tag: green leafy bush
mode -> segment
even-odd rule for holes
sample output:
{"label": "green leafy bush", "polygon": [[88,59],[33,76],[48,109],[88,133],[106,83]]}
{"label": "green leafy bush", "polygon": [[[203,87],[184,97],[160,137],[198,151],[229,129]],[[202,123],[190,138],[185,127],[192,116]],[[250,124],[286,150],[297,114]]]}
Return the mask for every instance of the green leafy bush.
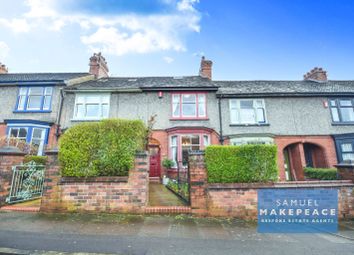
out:
{"label": "green leafy bush", "polygon": [[38,165],[45,165],[47,161],[47,157],[45,156],[40,156],[30,155],[26,155],[24,158],[23,163],[27,163],[33,161]]}
{"label": "green leafy bush", "polygon": [[135,151],[143,149],[146,133],[146,128],[143,122],[138,120],[109,119],[98,122],[90,123],[82,123],[74,126],[67,130],[62,136],[59,142],[59,158],[62,168],[62,176],[74,176],[78,177],[101,176],[127,176],[129,169],[133,166]]}
{"label": "green leafy bush", "polygon": [[174,161],[170,159],[165,158],[164,160],[163,158],[162,165],[163,167],[167,169],[171,169],[174,165]]}
{"label": "green leafy bush", "polygon": [[208,146],[205,151],[206,164],[208,175],[208,183],[227,183],[260,182],[276,181],[278,179],[277,156],[277,147],[274,145],[258,145],[224,146],[216,145]]}
{"label": "green leafy bush", "polygon": [[305,176],[308,178],[312,179],[327,180],[336,180],[337,178],[337,169],[335,168],[304,168]]}

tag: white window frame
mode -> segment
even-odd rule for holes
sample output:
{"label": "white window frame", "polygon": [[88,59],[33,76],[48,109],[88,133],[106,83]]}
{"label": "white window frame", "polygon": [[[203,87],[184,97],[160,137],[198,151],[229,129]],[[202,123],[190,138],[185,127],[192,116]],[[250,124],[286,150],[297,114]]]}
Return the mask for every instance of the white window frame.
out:
{"label": "white window frame", "polygon": [[[252,98],[245,98],[243,99],[230,99],[229,102],[230,122],[230,124],[239,125],[259,125],[266,124],[268,123],[267,119],[265,101],[264,99]],[[255,121],[253,122],[244,122],[240,119],[241,117],[240,111],[241,113],[240,103],[243,101],[251,101],[253,102],[253,107],[255,114]],[[255,105],[255,101],[261,101],[262,103],[264,122],[258,122],[257,111],[258,108],[254,106]],[[234,106],[233,108],[233,103],[236,104],[236,109]],[[232,115],[236,113],[237,115],[235,116]]]}
{"label": "white window frame", "polygon": [[[73,120],[100,120],[102,119],[109,118],[110,106],[110,94],[108,93],[77,93],[75,96],[75,103],[74,107]],[[91,97],[99,97],[99,104],[98,102],[99,107],[99,111],[101,115],[99,116],[94,117],[90,116],[91,117],[84,116],[82,117],[77,117],[77,105],[79,104],[83,104],[85,111],[85,115],[86,115],[86,105],[90,103],[87,103],[87,97]],[[105,98],[106,96],[108,99],[108,115],[106,116],[102,116],[102,105],[106,104],[103,99]],[[83,103],[80,103],[78,102],[80,98],[83,98]]]}

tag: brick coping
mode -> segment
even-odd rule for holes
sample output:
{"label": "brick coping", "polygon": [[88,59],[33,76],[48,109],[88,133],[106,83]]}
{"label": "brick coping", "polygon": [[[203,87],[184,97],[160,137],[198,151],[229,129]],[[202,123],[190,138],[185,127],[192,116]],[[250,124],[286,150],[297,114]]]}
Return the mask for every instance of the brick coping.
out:
{"label": "brick coping", "polygon": [[149,206],[145,207],[145,213],[148,214],[189,214],[192,212],[191,207],[185,206]]}
{"label": "brick coping", "polygon": [[212,184],[208,184],[207,187],[210,190],[236,189],[251,189],[274,188],[302,188],[325,187],[354,187],[354,183],[350,180],[337,180],[335,181],[294,181],[290,182],[260,183],[228,183],[222,184],[218,183]]}
{"label": "brick coping", "polygon": [[128,176],[109,176],[105,177],[101,176],[99,177],[61,177],[59,184],[62,185],[62,184],[75,183],[113,183],[128,182]]}
{"label": "brick coping", "polygon": [[22,207],[18,206],[14,206],[8,205],[10,206],[4,206],[0,208],[0,211],[12,211],[29,212],[38,212],[40,211],[40,207],[28,207],[24,206]]}

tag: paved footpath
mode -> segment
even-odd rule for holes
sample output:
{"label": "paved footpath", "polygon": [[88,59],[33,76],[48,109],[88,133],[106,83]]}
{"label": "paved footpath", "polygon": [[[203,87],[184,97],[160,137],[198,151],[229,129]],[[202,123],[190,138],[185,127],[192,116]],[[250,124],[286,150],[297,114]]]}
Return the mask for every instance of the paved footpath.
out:
{"label": "paved footpath", "polygon": [[70,254],[74,253],[125,254],[209,254],[268,254],[277,255],[285,254],[289,255],[296,254],[319,254],[323,255],[330,254],[354,254],[354,222],[343,223],[338,235],[324,234],[257,234],[255,224],[235,220],[207,219],[198,219],[185,216],[149,216],[145,217],[130,215],[76,215],[60,214],[48,215],[33,213],[7,212],[0,212],[0,254]]}

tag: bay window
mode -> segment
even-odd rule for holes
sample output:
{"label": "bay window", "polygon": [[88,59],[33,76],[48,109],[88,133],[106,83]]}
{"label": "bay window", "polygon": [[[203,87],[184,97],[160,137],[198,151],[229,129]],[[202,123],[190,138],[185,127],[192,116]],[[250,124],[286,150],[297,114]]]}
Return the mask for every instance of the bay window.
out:
{"label": "bay window", "polygon": [[191,151],[201,150],[203,149],[210,144],[209,139],[210,141],[209,135],[205,134],[178,134],[170,136],[170,159],[175,162],[175,167],[177,167],[178,162],[182,164],[185,168],[188,164],[188,153]]}
{"label": "bay window", "polygon": [[264,100],[262,99],[231,99],[229,103],[230,105],[230,116],[231,124],[262,124],[266,123],[265,109]]}
{"label": "bay window", "polygon": [[109,107],[110,95],[108,94],[77,94],[75,100],[74,119],[81,120],[98,120],[104,118],[108,118],[109,114]]}
{"label": "bay window", "polygon": [[43,155],[44,149],[48,141],[49,126],[45,125],[39,125],[31,123],[19,123],[15,122],[13,123],[8,123],[8,129],[7,136],[11,141],[11,145],[13,142],[17,145],[21,142],[28,144],[32,146],[36,149],[38,155]]}
{"label": "bay window", "polygon": [[206,118],[206,94],[204,93],[183,93],[181,94],[172,94],[172,117],[175,118]]}

